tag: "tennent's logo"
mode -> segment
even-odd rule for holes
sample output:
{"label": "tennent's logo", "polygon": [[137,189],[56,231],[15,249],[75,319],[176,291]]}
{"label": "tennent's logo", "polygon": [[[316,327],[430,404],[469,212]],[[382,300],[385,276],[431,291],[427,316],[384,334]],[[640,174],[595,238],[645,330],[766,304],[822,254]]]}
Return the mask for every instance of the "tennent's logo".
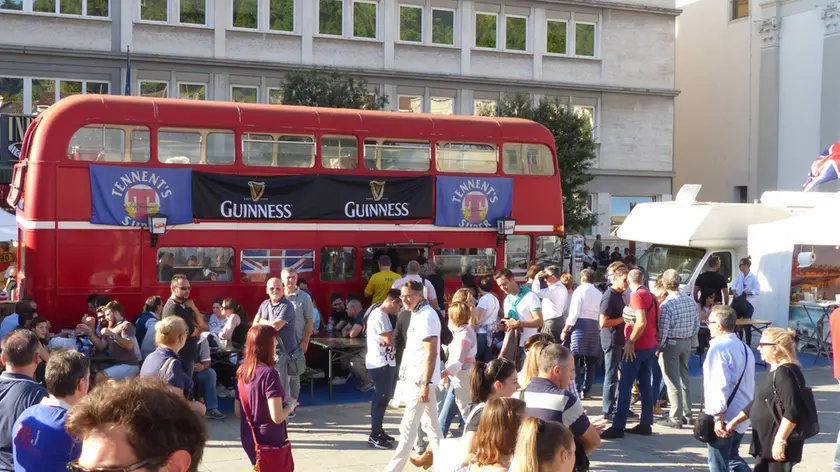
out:
{"label": "tennent's logo", "polygon": [[370,184],[371,193],[374,201],[379,202],[382,198],[384,194],[385,187],[386,181],[370,181],[369,186]]}
{"label": "tennent's logo", "polygon": [[113,183],[111,195],[123,198],[123,206],[127,215],[122,221],[123,225],[132,226],[145,225],[149,215],[154,215],[159,213],[163,201],[172,195],[172,190],[164,178],[152,171],[133,171],[122,175]]}
{"label": "tennent's logo", "polygon": [[265,191],[265,182],[261,182],[249,181],[248,184],[251,196],[252,201],[256,202],[260,200],[263,196]]}
{"label": "tennent's logo", "polygon": [[460,183],[454,191],[452,197],[452,202],[460,204],[463,218],[459,225],[462,227],[492,227],[487,218],[490,206],[494,204],[499,200],[499,196],[494,187],[487,180],[477,179],[467,179]]}

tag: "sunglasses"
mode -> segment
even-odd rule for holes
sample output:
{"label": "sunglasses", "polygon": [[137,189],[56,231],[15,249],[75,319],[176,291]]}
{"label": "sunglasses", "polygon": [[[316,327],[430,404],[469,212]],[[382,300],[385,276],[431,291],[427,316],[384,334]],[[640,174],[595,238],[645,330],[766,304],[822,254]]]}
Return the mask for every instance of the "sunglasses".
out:
{"label": "sunglasses", "polygon": [[757,345],[760,347],[773,346],[777,344],[773,343],[763,343],[761,342]]}
{"label": "sunglasses", "polygon": [[78,460],[67,464],[67,468],[68,472],[132,472],[147,467],[158,467],[162,462],[158,460],[152,460],[146,459],[125,467],[101,468],[92,468],[88,469],[78,465]]}
{"label": "sunglasses", "polygon": [[191,290],[191,286],[178,286],[179,289],[187,291]]}

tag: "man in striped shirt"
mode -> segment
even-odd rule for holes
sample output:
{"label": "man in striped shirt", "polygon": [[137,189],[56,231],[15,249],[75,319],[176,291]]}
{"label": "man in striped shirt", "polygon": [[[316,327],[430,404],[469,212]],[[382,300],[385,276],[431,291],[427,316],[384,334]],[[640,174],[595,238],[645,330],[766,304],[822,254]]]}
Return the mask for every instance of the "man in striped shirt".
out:
{"label": "man in striped shirt", "polygon": [[584,410],[581,402],[568,388],[574,374],[574,359],[570,350],[559,344],[550,344],[541,351],[539,359],[539,375],[531,380],[527,387],[519,394],[519,398],[525,401],[528,415],[548,421],[554,421],[561,422],[569,428],[582,447],[587,456],[596,450],[601,444],[601,439],[596,425],[591,423]]}
{"label": "man in striped shirt", "polygon": [[663,273],[663,282],[668,293],[661,305],[657,336],[659,343],[660,356],[659,361],[666,384],[670,406],[669,418],[658,422],[657,425],[679,429],[691,421],[691,398],[689,388],[688,365],[691,348],[691,340],[699,331],[699,321],[698,308],[691,296],[680,291],[680,276],[675,270],[669,269]]}

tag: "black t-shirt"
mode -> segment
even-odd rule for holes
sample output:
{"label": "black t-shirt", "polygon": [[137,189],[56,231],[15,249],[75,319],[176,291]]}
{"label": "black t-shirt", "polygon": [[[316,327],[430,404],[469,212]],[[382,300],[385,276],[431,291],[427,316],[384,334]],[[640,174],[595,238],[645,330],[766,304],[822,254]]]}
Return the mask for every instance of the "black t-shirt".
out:
{"label": "black t-shirt", "polygon": [[[600,307],[600,315],[607,315],[609,319],[618,319],[623,317],[623,311],[625,307],[625,302],[623,293],[617,292],[610,288],[603,294]],[[624,324],[609,328],[602,328],[600,331],[601,345],[604,350],[606,350],[613,346],[623,347],[625,343],[624,332]]]}
{"label": "black t-shirt", "polygon": [[702,293],[715,293],[715,303],[723,303],[723,297],[722,292],[727,289],[728,286],[726,278],[718,272],[711,271],[707,271],[699,275],[695,283],[695,287],[699,287]]}
{"label": "black t-shirt", "polygon": [[[767,372],[763,380],[756,385],[755,396],[750,413],[750,420],[752,424],[752,438],[750,450],[750,454],[767,459],[772,459],[772,448],[778,427],[775,421],[774,413],[770,409],[768,403],[779,402],[785,418],[795,423],[802,421],[802,413],[804,406],[799,393],[800,386],[806,386],[805,379],[799,367],[791,364],[780,365],[774,372]],[[787,461],[797,463],[801,461],[804,444],[800,441],[790,441],[785,449]],[[774,396],[774,377],[776,395]]]}
{"label": "black t-shirt", "polygon": [[198,346],[196,337],[191,336],[195,328],[193,312],[183,304],[178,304],[175,300],[170,298],[164,306],[162,313],[162,319],[171,316],[177,316],[181,318],[186,322],[188,329],[188,336],[186,344],[178,353],[181,360],[185,365],[189,363],[194,363],[198,356]]}

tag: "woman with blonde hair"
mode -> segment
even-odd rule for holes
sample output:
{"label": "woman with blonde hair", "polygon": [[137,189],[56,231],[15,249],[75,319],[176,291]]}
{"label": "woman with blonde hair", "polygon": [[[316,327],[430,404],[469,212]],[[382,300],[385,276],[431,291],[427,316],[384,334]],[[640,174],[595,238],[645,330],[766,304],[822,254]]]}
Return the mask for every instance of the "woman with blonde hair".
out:
{"label": "woman with blonde hair", "polygon": [[477,446],[466,470],[470,472],[507,472],[516,446],[518,431],[525,415],[526,405],[523,401],[513,398],[492,398],[485,406],[476,435],[476,442]]}
{"label": "woman with blonde hair", "polygon": [[795,331],[776,327],[764,330],[759,343],[761,358],[770,365],[764,379],[756,385],[754,399],[743,411],[726,425],[726,431],[731,434],[738,424],[749,419],[752,424],[752,438],[750,453],[757,461],[753,472],[789,472],[796,463],[801,463],[804,441],[789,438],[799,424],[804,424],[806,407],[801,392],[806,385],[797,357],[796,350]]}
{"label": "woman with blonde hair", "polygon": [[[146,376],[157,377],[166,382],[170,390],[181,395],[192,390],[193,380],[185,373],[182,362],[177,353],[184,347],[188,336],[186,323],[181,317],[171,316],[163,319],[155,324],[155,340],[157,347],[143,362],[140,372],[140,376]],[[190,406],[204,417],[205,411],[204,405],[198,402],[191,401]]]}
{"label": "woman with blonde hair", "polygon": [[522,369],[519,373],[518,381],[521,389],[525,389],[532,378],[538,376],[539,372],[539,368],[538,364],[540,353],[544,347],[554,342],[551,334],[545,333],[538,333],[529,337],[524,344],[524,348],[526,355]]}
{"label": "woman with blonde hair", "polygon": [[512,466],[509,472],[573,472],[575,465],[575,454],[576,448],[572,433],[566,426],[558,422],[546,421],[532,416],[524,420],[519,430]]}

